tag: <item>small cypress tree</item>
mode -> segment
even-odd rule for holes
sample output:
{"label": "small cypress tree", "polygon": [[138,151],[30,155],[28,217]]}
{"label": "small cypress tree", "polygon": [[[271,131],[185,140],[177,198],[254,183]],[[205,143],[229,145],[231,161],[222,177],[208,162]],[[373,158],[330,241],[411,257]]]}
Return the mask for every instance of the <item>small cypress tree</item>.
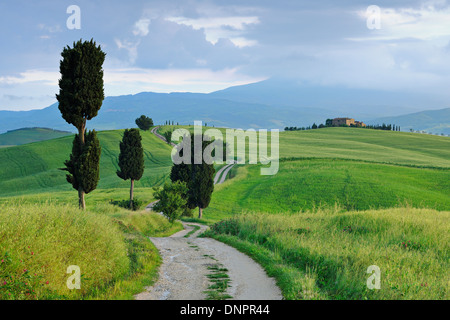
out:
{"label": "small cypress tree", "polygon": [[143,137],[141,137],[138,129],[126,129],[120,146],[119,162],[118,164],[120,169],[116,172],[119,177],[124,180],[131,179],[130,196],[130,209],[133,208],[134,180],[140,180],[143,174],[145,166],[144,165],[144,154],[142,145],[141,141]]}
{"label": "small cypress tree", "polygon": [[61,169],[70,172],[66,176],[67,181],[72,184],[73,188],[79,192],[79,207],[84,209],[85,207],[84,193],[87,194],[94,190],[97,186],[99,179],[99,168],[101,149],[95,130],[87,132],[85,139],[85,144],[81,145],[79,142],[79,136],[75,135],[73,142],[72,153],[69,160],[65,161],[66,168]]}

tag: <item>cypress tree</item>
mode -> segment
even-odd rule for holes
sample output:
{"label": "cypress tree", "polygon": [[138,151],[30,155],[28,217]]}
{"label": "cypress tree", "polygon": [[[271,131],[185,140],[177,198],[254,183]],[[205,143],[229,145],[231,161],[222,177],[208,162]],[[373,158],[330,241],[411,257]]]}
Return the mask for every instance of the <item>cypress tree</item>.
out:
{"label": "cypress tree", "polygon": [[[66,180],[72,185],[74,189],[79,191],[79,207],[83,209],[85,208],[84,194],[87,194],[96,189],[99,179],[99,168],[101,149],[95,130],[87,132],[85,139],[85,144],[81,145],[79,142],[79,137],[77,133],[73,141],[72,153],[69,160],[65,161],[66,168],[61,169],[70,172],[66,176]],[[80,195],[80,190],[84,193]]]}
{"label": "cypress tree", "polygon": [[191,172],[191,181],[189,187],[190,198],[193,203],[199,208],[199,219],[203,218],[202,217],[202,213],[204,208],[208,207],[211,200],[212,194],[214,190],[214,176],[215,170],[213,164],[206,164],[204,161],[200,164],[193,164]]}
{"label": "cypress tree", "polygon": [[[65,47],[61,54],[60,68],[61,78],[59,82],[60,91],[56,96],[63,119],[77,128],[78,132],[75,138],[70,160],[65,162],[66,166],[65,170],[69,172],[67,179],[78,192],[80,208],[85,209],[84,195],[96,188],[99,178],[99,163],[101,151],[95,131],[85,134],[87,120],[90,120],[97,115],[104,99],[103,76],[102,66],[106,55],[93,40],[83,42],[80,40],[73,44],[73,48]],[[88,144],[88,136],[91,136]],[[87,179],[95,179],[90,181]]]}
{"label": "cypress tree", "polygon": [[[187,202],[186,206],[190,209],[199,208],[199,218],[202,218],[203,209],[209,205],[214,187],[214,176],[215,172],[214,165],[205,163],[204,158],[201,164],[194,164],[194,144],[195,138],[191,136],[191,164],[186,164],[182,163],[177,165],[174,164],[171,171],[171,178],[172,182],[180,181],[185,182],[188,188],[187,198]],[[207,141],[204,141],[202,136],[202,153],[211,142]],[[226,145],[224,142],[224,158],[226,153]]]}
{"label": "cypress tree", "polygon": [[133,207],[134,183],[135,180],[140,180],[143,174],[145,166],[144,165],[144,154],[142,144],[141,142],[142,138],[140,134],[138,129],[125,129],[123,138],[121,143],[120,141],[120,149],[119,160],[118,164],[120,169],[116,172],[119,177],[124,180],[131,179],[130,194],[130,209],[134,208]]}

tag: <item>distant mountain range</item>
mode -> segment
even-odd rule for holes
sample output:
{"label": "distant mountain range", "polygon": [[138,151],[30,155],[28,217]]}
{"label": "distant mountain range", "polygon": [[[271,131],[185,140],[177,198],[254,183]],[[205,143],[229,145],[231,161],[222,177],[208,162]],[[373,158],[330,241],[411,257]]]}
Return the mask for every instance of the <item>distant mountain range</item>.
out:
{"label": "distant mountain range", "polygon": [[[241,86],[237,86],[207,94],[193,93],[154,93],[150,92],[106,98],[97,116],[88,123],[88,127],[102,130],[135,127],[135,119],[143,114],[152,118],[157,125],[169,120],[185,124],[192,124],[194,120],[201,120],[209,125],[240,128],[277,128],[282,129],[286,126],[307,126],[313,123],[324,123],[326,118],[339,117],[351,117],[368,123],[382,121],[398,124],[406,131],[410,126],[417,130],[424,128],[448,128],[448,115],[450,108],[440,110],[447,118],[438,113],[423,112],[427,122],[426,126],[421,126],[420,117],[424,109],[449,107],[437,98],[415,94],[410,94],[371,90],[316,86],[289,81],[269,79],[265,81]],[[68,130],[74,132],[74,128],[63,120],[56,103],[46,108],[38,110],[16,112],[10,111],[0,111],[0,133],[10,130],[27,127],[47,127],[60,130]],[[414,116],[408,114],[419,114]],[[447,119],[444,123],[442,119]]]}

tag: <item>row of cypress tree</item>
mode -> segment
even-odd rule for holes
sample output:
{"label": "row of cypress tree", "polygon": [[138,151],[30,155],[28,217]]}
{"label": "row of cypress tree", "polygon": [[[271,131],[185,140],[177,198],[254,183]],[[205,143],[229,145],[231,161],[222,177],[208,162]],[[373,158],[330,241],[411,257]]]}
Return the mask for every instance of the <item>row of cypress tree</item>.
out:
{"label": "row of cypress tree", "polygon": [[[79,207],[85,209],[85,195],[96,189],[99,179],[101,148],[95,129],[86,133],[86,122],[97,115],[104,99],[103,66],[106,55],[92,39],[84,42],[81,40],[73,44],[73,48],[67,46],[61,54],[60,68],[61,78],[59,82],[60,91],[56,96],[62,116],[69,123],[75,126],[78,131],[73,141],[72,152],[69,159],[64,163],[66,167],[61,169],[67,171],[66,180],[78,191]],[[186,208],[193,209],[199,206],[199,218],[203,217],[201,211],[209,205],[214,187],[213,178],[215,171],[213,165],[204,163],[194,164],[193,158],[190,164],[173,165],[171,172],[171,179],[174,184],[183,183],[187,188],[187,192],[181,192]],[[144,152],[141,142],[142,138],[138,129],[126,129],[121,142],[117,175],[124,180],[131,179],[130,196],[130,209],[133,205],[134,182],[141,179],[144,171]],[[192,157],[194,157],[194,145],[192,140]],[[203,142],[203,150],[207,146],[208,142]],[[170,190],[182,190],[182,188],[175,187]]]}

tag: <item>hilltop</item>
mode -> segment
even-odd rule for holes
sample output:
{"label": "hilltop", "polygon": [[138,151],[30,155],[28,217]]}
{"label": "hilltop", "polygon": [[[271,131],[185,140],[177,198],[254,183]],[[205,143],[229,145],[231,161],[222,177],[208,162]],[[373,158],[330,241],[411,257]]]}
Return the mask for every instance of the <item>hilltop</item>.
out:
{"label": "hilltop", "polygon": [[48,128],[21,128],[16,130],[11,130],[7,132],[0,135],[0,146],[10,146],[21,145],[34,142],[49,140],[73,134],[71,132],[65,131],[56,130]]}

